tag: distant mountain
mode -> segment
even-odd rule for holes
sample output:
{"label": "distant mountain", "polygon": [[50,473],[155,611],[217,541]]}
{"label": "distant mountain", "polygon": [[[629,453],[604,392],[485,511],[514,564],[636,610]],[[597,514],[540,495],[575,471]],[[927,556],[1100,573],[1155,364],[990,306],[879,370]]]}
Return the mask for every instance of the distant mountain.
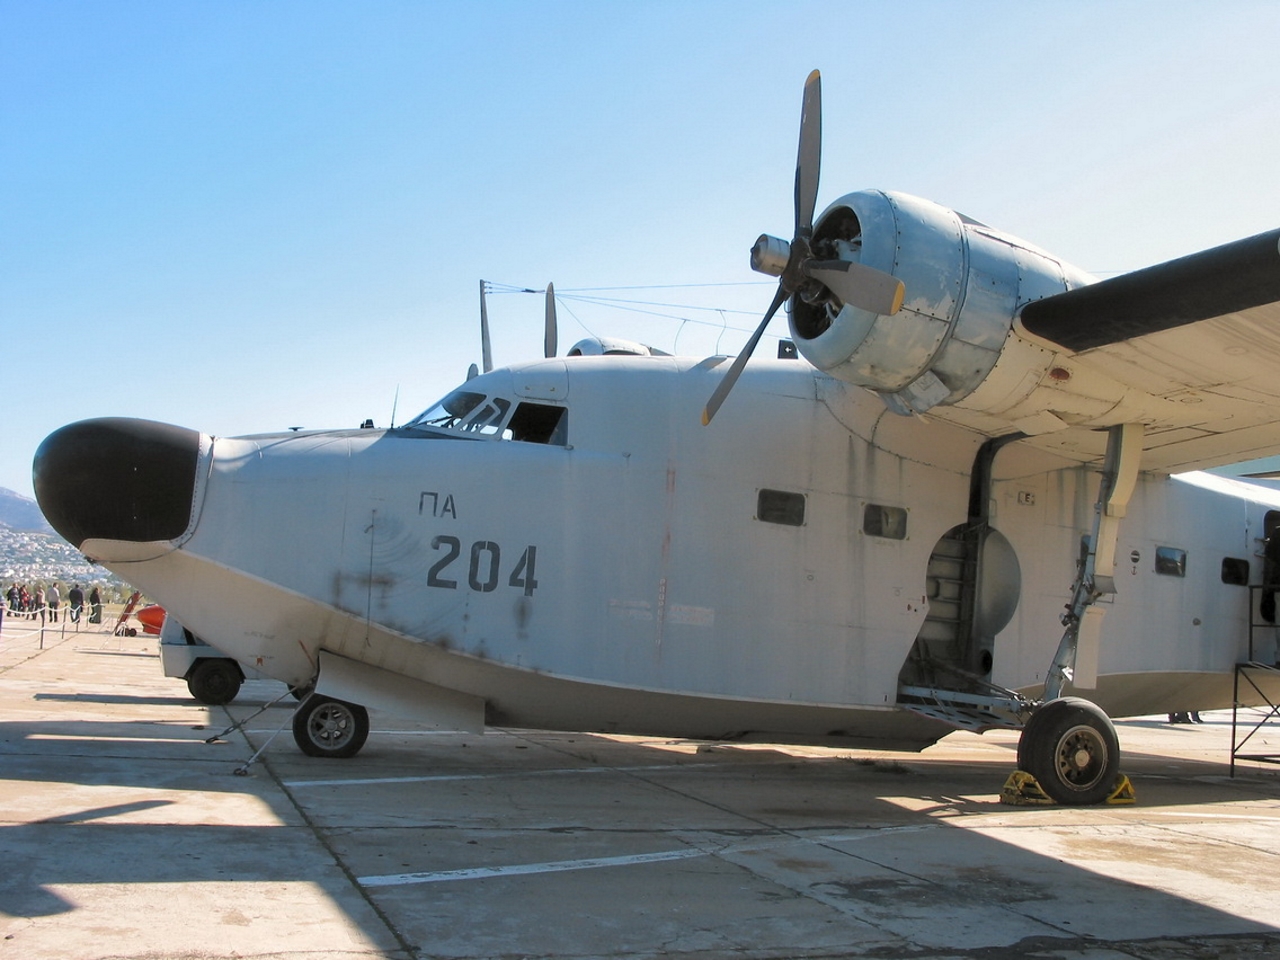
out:
{"label": "distant mountain", "polygon": [[53,533],[53,529],[44,518],[36,501],[5,488],[0,488],[0,523],[16,531],[24,531],[44,533]]}

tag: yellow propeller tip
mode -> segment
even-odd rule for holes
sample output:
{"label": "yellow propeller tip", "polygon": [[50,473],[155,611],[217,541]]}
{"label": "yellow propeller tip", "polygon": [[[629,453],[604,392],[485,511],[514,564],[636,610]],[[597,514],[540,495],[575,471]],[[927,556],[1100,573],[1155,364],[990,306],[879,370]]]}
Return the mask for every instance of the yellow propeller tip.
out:
{"label": "yellow propeller tip", "polygon": [[707,408],[704,407],[701,416],[701,422],[703,426],[708,426],[710,422],[711,418],[710,414]]}
{"label": "yellow propeller tip", "polygon": [[899,281],[894,295],[890,315],[896,314],[902,307],[905,297],[905,287],[903,283]]}

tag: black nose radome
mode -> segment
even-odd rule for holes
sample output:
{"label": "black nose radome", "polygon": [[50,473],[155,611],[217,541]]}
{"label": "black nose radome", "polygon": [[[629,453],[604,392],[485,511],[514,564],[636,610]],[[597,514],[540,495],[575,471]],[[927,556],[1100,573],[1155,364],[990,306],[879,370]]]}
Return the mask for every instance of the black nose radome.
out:
{"label": "black nose radome", "polygon": [[78,422],[59,429],[45,439],[36,452],[32,466],[35,495],[48,522],[68,541],[77,547],[90,538],[144,542],[176,539],[186,531],[191,519],[201,435],[197,431],[152,421],[122,418],[104,418]]}

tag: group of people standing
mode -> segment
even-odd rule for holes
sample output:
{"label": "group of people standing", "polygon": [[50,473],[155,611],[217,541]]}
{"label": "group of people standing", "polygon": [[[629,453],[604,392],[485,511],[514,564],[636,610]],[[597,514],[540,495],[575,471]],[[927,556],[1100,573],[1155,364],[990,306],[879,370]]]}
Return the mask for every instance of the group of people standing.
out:
{"label": "group of people standing", "polygon": [[[26,585],[14,582],[5,594],[8,615],[29,619],[46,618],[51,622],[58,622],[62,603],[60,584],[55,582],[43,588],[34,585],[29,591]],[[78,582],[67,591],[67,613],[69,622],[80,623],[87,597]],[[88,623],[102,623],[102,600],[99,588],[94,585],[87,598],[89,608]]]}

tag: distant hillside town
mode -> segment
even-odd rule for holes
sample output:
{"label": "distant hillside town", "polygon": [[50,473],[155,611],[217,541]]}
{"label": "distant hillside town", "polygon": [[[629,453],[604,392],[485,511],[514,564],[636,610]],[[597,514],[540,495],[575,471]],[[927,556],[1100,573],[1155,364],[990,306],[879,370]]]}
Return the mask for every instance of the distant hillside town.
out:
{"label": "distant hillside town", "polygon": [[35,501],[5,488],[0,488],[0,580],[5,588],[14,583],[32,587],[44,587],[52,583],[61,584],[64,592],[69,585],[78,583],[83,587],[98,585],[109,603],[128,595],[132,588],[109,571],[87,560],[73,547],[54,532],[45,519]]}

